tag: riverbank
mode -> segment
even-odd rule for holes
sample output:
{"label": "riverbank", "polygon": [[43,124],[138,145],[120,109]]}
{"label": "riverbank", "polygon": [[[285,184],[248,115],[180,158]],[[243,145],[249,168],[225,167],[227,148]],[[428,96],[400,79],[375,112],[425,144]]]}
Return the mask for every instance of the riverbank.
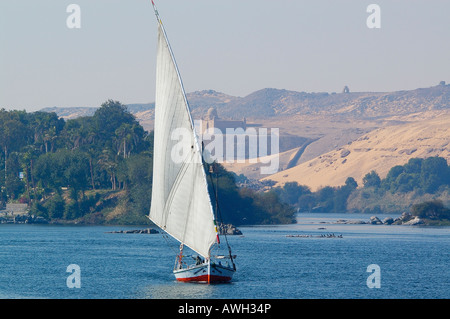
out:
{"label": "riverbank", "polygon": [[47,224],[50,222],[44,218],[40,216],[36,216],[28,213],[23,213],[19,214],[10,212],[0,212],[0,224]]}
{"label": "riverbank", "polygon": [[[350,218],[348,219],[339,219],[329,223],[340,224],[355,224],[386,225],[424,226],[450,226],[450,220],[446,219],[439,220],[426,218],[419,218],[418,216],[414,216],[410,213],[405,212],[397,217],[384,217],[370,216],[368,220]],[[4,212],[0,212],[0,224],[44,224],[67,225],[106,225],[102,222],[100,223],[72,220],[70,221],[58,219],[48,219],[28,213],[17,214],[2,211]],[[242,231],[232,224],[221,224],[218,228],[220,235],[242,235]],[[149,229],[148,225],[142,225],[148,228],[136,230],[134,231],[139,232],[145,233],[145,229]],[[353,217],[355,214],[348,213],[348,217]],[[132,232],[130,231],[117,231],[117,233],[122,232]],[[108,224],[112,226],[116,224]],[[303,214],[298,215],[302,216]]]}
{"label": "riverbank", "polygon": [[[145,229],[138,229],[126,230],[110,231],[106,233],[125,234],[156,234],[161,233],[157,230],[152,228],[147,228]],[[242,232],[232,224],[220,224],[218,227],[219,234],[222,235],[242,235]]]}
{"label": "riverbank", "polygon": [[368,221],[360,220],[354,220],[340,219],[335,222],[337,224],[360,224],[383,225],[395,225],[418,226],[450,226],[450,220],[444,219],[436,219],[422,218],[415,216],[410,213],[404,212],[399,217],[395,218],[390,217],[386,217],[381,220],[378,216],[371,216]]}

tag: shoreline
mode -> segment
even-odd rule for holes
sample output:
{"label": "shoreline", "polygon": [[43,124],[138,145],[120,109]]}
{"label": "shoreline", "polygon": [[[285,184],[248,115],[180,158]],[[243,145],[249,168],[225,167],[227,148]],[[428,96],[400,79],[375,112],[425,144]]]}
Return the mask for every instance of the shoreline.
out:
{"label": "shoreline", "polygon": [[[348,224],[361,225],[365,224],[370,225],[394,225],[417,226],[450,226],[450,220],[443,219],[441,220],[434,220],[422,218],[414,216],[410,213],[404,212],[399,217],[393,218],[389,216],[382,219],[374,215],[370,216],[368,220],[358,219],[348,219],[340,218],[333,222],[322,222],[320,223],[337,224]],[[139,231],[151,228],[152,224],[119,224],[97,223],[91,223],[81,222],[77,220],[67,221],[69,220],[49,220],[42,217],[33,215],[29,213],[25,213],[15,214],[10,212],[0,211],[0,224],[44,224],[59,225],[112,226],[143,227]],[[223,224],[218,227],[220,235],[242,235],[242,233],[236,226],[229,224]],[[329,214],[331,218],[336,213],[321,213],[320,216],[327,216]],[[355,215],[352,213],[337,214],[342,217],[347,215],[350,216]],[[305,216],[304,213],[297,214],[297,218],[301,218]],[[315,216],[315,213],[308,213],[308,217]],[[245,227],[250,225],[241,225]]]}

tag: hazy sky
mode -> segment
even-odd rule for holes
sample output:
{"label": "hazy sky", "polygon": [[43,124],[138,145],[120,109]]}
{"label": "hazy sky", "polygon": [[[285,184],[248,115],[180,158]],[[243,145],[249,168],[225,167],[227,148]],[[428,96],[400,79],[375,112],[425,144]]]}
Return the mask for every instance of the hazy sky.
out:
{"label": "hazy sky", "polygon": [[[266,87],[311,92],[340,92],[346,84],[353,91],[391,91],[433,86],[442,80],[450,82],[450,1],[446,0],[309,0],[154,0],[167,31],[187,92],[210,89],[237,96],[243,96]],[[155,85],[156,34],[157,26],[150,0],[0,0],[0,108],[34,110],[54,106],[98,106],[107,99],[115,99],[125,104],[154,102]],[[65,11],[69,4],[78,4],[81,10],[81,29],[68,29],[66,19],[71,15]],[[368,29],[366,21],[370,14],[366,10],[370,4],[378,4],[381,10],[381,28]]]}

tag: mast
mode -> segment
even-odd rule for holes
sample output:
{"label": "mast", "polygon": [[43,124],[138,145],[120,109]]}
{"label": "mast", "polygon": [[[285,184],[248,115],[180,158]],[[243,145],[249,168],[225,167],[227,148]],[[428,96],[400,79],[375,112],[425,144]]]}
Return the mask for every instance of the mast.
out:
{"label": "mast", "polygon": [[[219,189],[218,180],[218,172],[217,165],[214,161],[214,163],[212,163],[210,167],[209,174],[214,193],[215,193],[216,213],[216,214],[220,220],[220,221],[223,225],[223,221],[219,207],[218,200],[218,187]],[[233,267],[234,271],[236,268],[233,258],[230,245],[229,245],[226,233],[224,233],[224,236],[228,250],[230,260],[231,260]],[[213,183],[212,174],[215,173],[216,175],[216,186],[214,186],[214,181]],[[217,239],[219,244],[220,243],[219,238],[219,236]]]}
{"label": "mast", "polygon": [[[173,122],[175,117],[180,117],[184,116],[175,113],[171,119],[165,117],[167,112],[182,111],[176,108],[182,107],[181,104],[184,104],[184,111],[187,115],[189,124],[184,122],[179,125],[188,125],[194,141],[192,147],[191,158],[187,160],[197,161],[198,165],[201,165],[201,173],[195,168],[193,163],[185,162],[179,166],[161,163],[161,159],[170,160],[167,156],[167,148],[170,146],[166,135],[165,137],[159,136],[160,148],[165,148],[165,150],[158,149],[158,152],[162,153],[165,151],[166,153],[160,155],[160,162],[157,164],[155,159],[153,164],[156,165],[160,165],[154,169],[154,182],[155,180],[155,174],[162,174],[165,176],[158,176],[158,180],[166,187],[165,191],[157,191],[159,203],[155,204],[156,208],[153,207],[154,203],[155,186],[153,187],[152,202],[152,207],[149,218],[170,235],[182,243],[185,244],[204,257],[210,257],[210,248],[215,243],[211,243],[207,253],[203,247],[201,252],[191,245],[183,240],[189,230],[192,234],[192,225],[188,225],[190,216],[192,212],[190,205],[196,206],[200,206],[206,209],[205,205],[207,204],[210,214],[208,214],[204,211],[205,216],[210,215],[212,231],[215,231],[215,237],[219,236],[218,235],[217,227],[215,227],[215,223],[213,209],[210,196],[209,196],[205,170],[205,166],[203,160],[202,151],[194,125],[180,73],[163,24],[159,16],[159,13],[153,0],[151,0],[160,30],[160,35],[162,34],[166,48],[170,56],[170,59],[177,79],[178,85],[172,83],[166,85],[171,85],[170,91],[175,85],[180,90],[176,92],[177,96],[181,97],[183,101],[176,100],[174,103],[179,103],[175,105],[167,104],[172,99],[174,92],[168,94],[170,96],[161,96],[158,98],[158,90],[157,91],[157,99],[163,104],[160,105],[155,102],[155,113],[159,112],[163,113],[163,119]],[[192,178],[192,183],[204,183],[203,186],[199,185],[200,189],[194,187],[198,184],[193,185],[192,189],[194,188],[203,195],[192,193],[192,195],[197,197],[194,199],[190,198],[185,208],[186,213],[184,223],[184,235],[180,234],[180,230],[179,227],[180,221],[174,221],[170,220],[172,211],[171,210],[173,205],[177,206],[180,200],[176,197],[179,195],[184,196],[183,192],[187,187],[182,178],[186,178],[185,174]],[[162,123],[157,125],[159,129],[165,132],[160,132],[158,135],[171,133],[171,129],[174,129],[173,124]],[[166,226],[174,228],[178,227],[176,233],[167,230]],[[179,206],[174,208],[179,210],[176,213],[179,218],[183,218],[180,214]],[[155,128],[155,148],[157,147],[156,138],[156,125]],[[152,214],[152,211],[163,210],[163,213],[156,212]],[[167,89],[162,92],[159,92],[160,95],[166,94]],[[169,170],[168,172],[165,171],[161,172],[162,168]],[[202,182],[199,181],[200,177],[197,172],[201,175]],[[172,179],[172,181],[168,183],[167,179]],[[171,175],[168,177],[164,175],[164,174]],[[163,187],[163,185],[158,185],[158,187]],[[152,215],[158,215],[156,218]],[[173,223],[168,226],[167,223]],[[156,149],[154,153],[156,156]],[[166,190],[168,186],[170,189]]]}
{"label": "mast", "polygon": [[[191,114],[188,101],[187,100],[185,91],[181,76],[174,55],[163,24],[162,21],[159,16],[159,13],[153,0],[151,0],[154,9],[155,15],[163,33],[166,42],[173,61],[176,70],[183,94],[189,117],[190,118],[191,128],[194,132],[195,133],[194,125]],[[197,143],[196,142],[198,148],[198,141]],[[194,134],[195,136],[196,138],[196,134]]]}

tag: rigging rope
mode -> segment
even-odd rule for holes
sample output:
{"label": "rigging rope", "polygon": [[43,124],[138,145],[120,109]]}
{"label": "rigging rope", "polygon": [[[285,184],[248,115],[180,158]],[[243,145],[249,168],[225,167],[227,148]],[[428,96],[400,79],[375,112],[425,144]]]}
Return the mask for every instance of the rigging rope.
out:
{"label": "rigging rope", "polygon": [[[216,172],[217,191],[214,185],[214,183],[212,179],[212,175],[210,171],[208,169],[210,179],[214,194],[216,203],[216,214],[218,215],[221,225],[223,225],[223,221],[220,209],[218,203],[218,193],[217,195],[218,187],[218,173]],[[226,233],[225,231],[223,235],[224,235],[229,254],[234,269],[236,269],[236,267],[232,256],[231,249],[230,245],[229,245]],[[214,171],[214,165],[217,163],[213,163],[212,167]],[[219,230],[220,232],[220,227]]]}

